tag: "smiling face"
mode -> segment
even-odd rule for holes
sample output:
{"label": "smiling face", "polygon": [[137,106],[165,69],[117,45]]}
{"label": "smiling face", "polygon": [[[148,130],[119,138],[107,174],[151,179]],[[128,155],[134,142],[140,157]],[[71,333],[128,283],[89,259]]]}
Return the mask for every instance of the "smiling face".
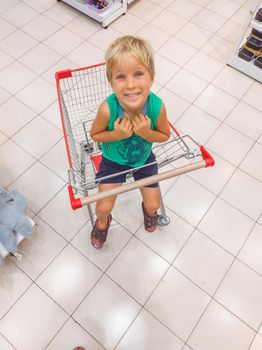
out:
{"label": "smiling face", "polygon": [[153,81],[149,72],[147,68],[139,61],[130,55],[125,55],[125,57],[120,58],[118,62],[115,65],[112,71],[111,86],[115,93],[120,104],[126,113],[132,115],[136,115],[140,112],[146,101],[148,97]]}

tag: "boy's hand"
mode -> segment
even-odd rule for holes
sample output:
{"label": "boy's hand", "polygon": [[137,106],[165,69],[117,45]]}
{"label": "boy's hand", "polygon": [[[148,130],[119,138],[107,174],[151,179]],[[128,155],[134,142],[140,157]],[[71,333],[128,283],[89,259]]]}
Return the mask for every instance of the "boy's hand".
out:
{"label": "boy's hand", "polygon": [[117,138],[119,140],[131,137],[133,133],[133,127],[131,121],[126,117],[125,116],[122,120],[119,118],[115,121],[114,126],[114,131]]}
{"label": "boy's hand", "polygon": [[141,114],[139,114],[132,120],[133,130],[137,135],[143,138],[145,138],[151,131],[151,127],[150,129],[151,124],[151,120],[145,115]]}

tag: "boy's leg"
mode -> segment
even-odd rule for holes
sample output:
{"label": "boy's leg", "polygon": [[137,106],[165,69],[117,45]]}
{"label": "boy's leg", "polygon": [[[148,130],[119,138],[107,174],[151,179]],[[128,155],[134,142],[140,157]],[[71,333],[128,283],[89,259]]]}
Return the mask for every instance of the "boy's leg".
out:
{"label": "boy's leg", "polygon": [[[116,197],[118,196],[114,195],[101,200],[97,202],[96,207],[96,214],[98,222],[98,226],[101,228],[105,228],[107,226],[108,222],[108,216],[110,215],[115,203]],[[101,192],[113,189],[120,186],[122,184],[118,183],[115,183],[117,184],[100,184],[98,189],[100,193]]]}
{"label": "boy's leg", "polygon": [[[106,240],[111,221],[112,219],[111,212],[114,206],[117,195],[114,195],[101,200],[97,202],[96,209],[97,220],[96,221],[91,233],[91,242],[94,247],[98,249],[102,247]],[[99,184],[99,192],[109,190],[117,187],[121,184]]]}
{"label": "boy's leg", "polygon": [[144,217],[144,222],[145,228],[148,232],[152,232],[156,230],[157,224],[157,217],[158,219],[157,211],[160,207],[160,192],[159,187],[142,187],[144,188],[140,188],[143,200],[142,206]]}

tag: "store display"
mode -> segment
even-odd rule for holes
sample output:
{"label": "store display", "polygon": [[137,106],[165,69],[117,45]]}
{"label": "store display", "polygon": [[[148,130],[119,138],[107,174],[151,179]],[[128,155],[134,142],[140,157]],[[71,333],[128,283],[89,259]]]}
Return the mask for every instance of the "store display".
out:
{"label": "store display", "polygon": [[233,56],[229,60],[228,64],[237,69],[259,81],[262,82],[262,17],[262,0],[258,1],[254,1],[254,7],[252,11],[250,11],[250,17],[244,30],[242,34]]}
{"label": "store display", "polygon": [[120,16],[126,13],[127,9],[127,5],[131,3],[134,0],[56,0],[67,4],[88,16],[102,24],[103,27],[105,28],[116,19]]}

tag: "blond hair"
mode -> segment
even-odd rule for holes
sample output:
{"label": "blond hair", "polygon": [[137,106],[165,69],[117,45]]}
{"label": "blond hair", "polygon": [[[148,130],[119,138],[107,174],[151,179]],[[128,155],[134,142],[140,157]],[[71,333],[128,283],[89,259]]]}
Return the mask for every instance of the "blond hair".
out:
{"label": "blond hair", "polygon": [[153,51],[150,45],[144,40],[138,37],[130,36],[124,36],[115,40],[109,47],[106,52],[105,58],[106,62],[106,72],[109,83],[112,79],[112,72],[115,66],[119,61],[121,59],[127,55],[130,55],[137,60],[143,64],[147,69],[150,75],[152,80],[154,80],[155,72],[154,64]]}

